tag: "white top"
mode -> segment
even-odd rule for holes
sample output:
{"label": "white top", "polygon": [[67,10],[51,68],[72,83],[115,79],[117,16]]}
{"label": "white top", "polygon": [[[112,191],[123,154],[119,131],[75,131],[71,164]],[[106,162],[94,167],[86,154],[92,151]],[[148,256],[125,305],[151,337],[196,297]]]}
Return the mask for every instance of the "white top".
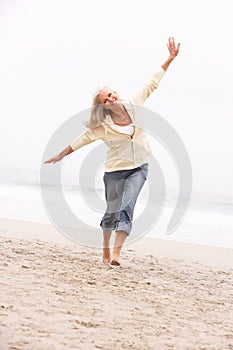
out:
{"label": "white top", "polygon": [[114,128],[118,131],[122,133],[128,134],[128,135],[132,136],[134,133],[134,127],[132,123],[131,124],[123,126],[120,126],[116,124],[114,124]]}

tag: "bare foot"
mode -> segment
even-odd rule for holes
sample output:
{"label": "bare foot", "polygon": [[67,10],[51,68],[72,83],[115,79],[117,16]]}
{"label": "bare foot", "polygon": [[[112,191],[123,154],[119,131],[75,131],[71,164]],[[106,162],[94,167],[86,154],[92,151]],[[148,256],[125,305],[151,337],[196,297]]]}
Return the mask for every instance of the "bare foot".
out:
{"label": "bare foot", "polygon": [[110,248],[103,248],[103,263],[110,263],[111,259]]}
{"label": "bare foot", "polygon": [[121,263],[118,261],[120,260],[114,259],[111,261],[111,265],[117,266],[121,266]]}
{"label": "bare foot", "polygon": [[111,265],[118,266],[119,266],[122,264],[119,262],[121,247],[116,246],[113,251]]}
{"label": "bare foot", "polygon": [[120,266],[121,265],[119,261],[119,255],[115,252],[113,252],[112,258],[111,265],[118,266]]}

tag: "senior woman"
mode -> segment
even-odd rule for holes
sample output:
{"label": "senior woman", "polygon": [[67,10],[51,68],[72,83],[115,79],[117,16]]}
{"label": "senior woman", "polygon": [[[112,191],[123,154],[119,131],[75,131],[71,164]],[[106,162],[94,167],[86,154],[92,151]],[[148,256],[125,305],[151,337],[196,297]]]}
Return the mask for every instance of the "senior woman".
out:
{"label": "senior woman", "polygon": [[[145,131],[137,125],[133,106],[138,105],[142,106],[144,102],[158,86],[160,81],[170,64],[179,53],[180,44],[176,44],[173,37],[169,37],[167,45],[169,53],[169,57],[157,70],[151,78],[137,94],[131,99],[127,101],[121,99],[116,92],[107,87],[103,87],[94,94],[92,107],[89,120],[86,124],[88,130],[61,152],[57,155],[44,162],[47,163],[55,163],[59,161],[69,154],[94,141],[102,139],[108,147],[107,158],[105,165],[104,179],[106,204],[106,211],[101,221],[100,225],[103,231],[103,262],[113,265],[120,266],[120,261],[119,261],[121,249],[127,237],[131,233],[134,208],[139,194],[144,184],[147,177],[148,167],[148,158],[151,153],[151,149],[147,140]],[[110,251],[110,239],[113,229],[116,232],[112,257]]]}

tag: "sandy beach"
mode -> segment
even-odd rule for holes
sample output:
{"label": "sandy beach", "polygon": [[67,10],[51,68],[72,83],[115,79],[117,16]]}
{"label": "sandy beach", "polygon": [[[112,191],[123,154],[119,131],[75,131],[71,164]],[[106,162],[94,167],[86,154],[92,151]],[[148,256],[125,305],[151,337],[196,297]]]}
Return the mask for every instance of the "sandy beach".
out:
{"label": "sandy beach", "polygon": [[61,235],[50,225],[22,222],[6,219],[0,219],[0,230],[1,251],[0,260],[1,271],[0,280],[1,287],[0,308],[0,350],[18,349],[23,350],[109,349],[200,350],[220,350],[233,349],[233,279],[232,250],[228,249],[152,239],[152,241],[145,238],[125,248],[122,253],[122,267],[114,267],[101,263],[101,250],[78,246]]}

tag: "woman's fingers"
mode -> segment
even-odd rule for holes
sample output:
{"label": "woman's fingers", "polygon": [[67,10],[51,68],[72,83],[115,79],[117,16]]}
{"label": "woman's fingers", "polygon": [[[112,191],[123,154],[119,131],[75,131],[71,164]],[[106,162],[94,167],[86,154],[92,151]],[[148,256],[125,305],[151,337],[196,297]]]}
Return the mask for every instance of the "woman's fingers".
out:
{"label": "woman's fingers", "polygon": [[44,162],[44,164],[50,163],[54,163],[53,164],[61,160],[63,158],[59,155],[57,155],[53,157]]}
{"label": "woman's fingers", "polygon": [[44,164],[52,163],[56,163],[54,162],[58,161],[53,158],[50,159],[44,162]]}
{"label": "woman's fingers", "polygon": [[174,37],[169,37],[168,42],[168,46],[171,48],[176,48],[175,40]]}

